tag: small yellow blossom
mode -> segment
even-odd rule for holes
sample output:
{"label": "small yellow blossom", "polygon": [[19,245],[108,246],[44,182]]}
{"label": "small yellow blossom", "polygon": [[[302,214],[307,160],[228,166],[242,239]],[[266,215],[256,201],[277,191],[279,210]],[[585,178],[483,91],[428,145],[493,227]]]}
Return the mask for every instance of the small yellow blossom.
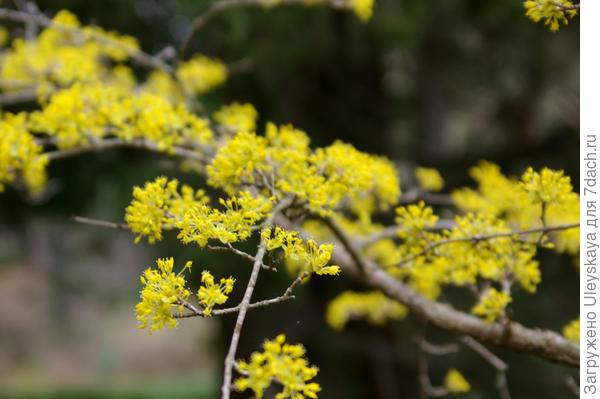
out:
{"label": "small yellow blossom", "polygon": [[563,329],[563,336],[569,340],[579,343],[580,341],[580,318],[578,317],[577,319],[573,320],[566,325]]}
{"label": "small yellow blossom", "polygon": [[197,95],[201,95],[225,83],[228,74],[227,67],[220,60],[198,55],[178,66],[176,73],[177,77],[185,89]]}
{"label": "small yellow blossom", "polygon": [[208,168],[207,166],[208,183],[213,186],[222,188],[230,195],[234,194],[242,184],[254,184],[258,179],[256,173],[268,169],[266,161],[266,149],[267,143],[264,137],[257,136],[253,133],[247,132],[240,132],[219,149]]}
{"label": "small yellow blossom", "polygon": [[577,15],[578,9],[570,0],[527,0],[523,3],[526,10],[526,16],[536,22],[544,19],[544,24],[548,26],[551,31],[558,31],[561,24],[568,25],[570,19]]}
{"label": "small yellow blossom", "polygon": [[355,320],[364,319],[370,323],[377,325],[382,325],[391,320],[401,320],[407,315],[408,310],[405,306],[394,300],[388,298],[381,291],[365,292],[364,293],[358,292],[346,291],[334,298],[328,305],[326,313],[326,321],[334,330],[342,330],[350,320]]}
{"label": "small yellow blossom", "polygon": [[162,232],[166,213],[170,207],[171,202],[177,194],[177,190],[178,182],[175,180],[169,181],[164,177],[159,177],[153,182],[147,182],[143,188],[138,187],[134,187],[133,194],[133,199],[130,205],[126,209],[126,213],[125,220],[132,232],[136,234],[135,243],[139,242],[143,236],[148,237],[148,242],[153,243],[162,239]]}
{"label": "small yellow blossom", "polygon": [[469,392],[471,388],[470,384],[465,378],[458,370],[454,369],[450,369],[446,374],[444,380],[444,386],[448,391],[450,393],[462,393]]}
{"label": "small yellow blossom", "polygon": [[437,169],[431,168],[417,167],[415,170],[415,176],[417,179],[420,188],[429,191],[433,192],[437,192],[442,190],[444,186],[444,181],[442,177]]}
{"label": "small yellow blossom", "polygon": [[396,222],[399,226],[398,234],[400,238],[406,239],[412,236],[415,236],[429,228],[433,227],[439,219],[439,217],[433,213],[433,209],[425,204],[422,200],[417,205],[413,204],[396,208]]}
{"label": "small yellow blossom", "polygon": [[351,8],[355,15],[363,22],[367,22],[371,17],[373,12],[374,0],[349,0],[351,3]]}
{"label": "small yellow blossom", "polygon": [[503,314],[505,308],[512,300],[509,294],[504,291],[499,291],[494,288],[489,288],[483,295],[477,305],[472,308],[472,313],[479,316],[484,317],[486,322],[489,323],[494,322],[497,318]]}
{"label": "small yellow blossom", "polygon": [[12,46],[4,55],[2,64],[0,68],[0,81],[8,81],[15,82],[24,87],[37,85],[45,91],[55,87],[65,87],[76,82],[96,82],[111,77],[111,70],[107,66],[106,58],[119,63],[124,61],[139,50],[137,40],[129,36],[120,35],[114,32],[105,31],[97,27],[82,27],[75,15],[63,9],[53,19],[53,25],[43,29],[35,40],[27,41],[20,39],[13,40]]}
{"label": "small yellow blossom", "polygon": [[231,132],[238,132],[242,131],[249,132],[254,132],[256,125],[256,121],[258,117],[258,113],[252,104],[248,103],[241,104],[236,102],[222,107],[213,114],[213,119],[219,124]]}
{"label": "small yellow blossom", "polygon": [[202,285],[200,287],[197,295],[200,303],[203,307],[203,312],[205,316],[210,316],[215,305],[220,305],[226,302],[230,293],[232,292],[235,279],[230,276],[229,278],[221,278],[219,284],[215,284],[214,278],[211,273],[207,271],[202,271],[201,281]]}
{"label": "small yellow blossom", "polygon": [[175,224],[179,231],[178,238],[186,244],[194,242],[202,247],[206,246],[209,240],[218,240],[223,243],[231,243],[245,240],[251,235],[253,226],[270,212],[272,208],[272,203],[270,199],[261,197],[253,197],[249,192],[245,191],[234,197],[219,200],[222,206],[226,207],[224,211],[212,208],[203,204],[189,207]]}
{"label": "small yellow blossom", "polygon": [[287,344],[285,335],[280,334],[273,340],[268,340],[263,343],[263,352],[253,352],[248,362],[239,360],[236,364],[236,368],[243,376],[237,379],[234,384],[238,391],[252,390],[257,399],[262,399],[265,391],[272,383],[276,383],[282,387],[280,392],[275,395],[275,399],[301,399],[305,398],[316,399],[318,393],[321,389],[319,384],[311,381],[318,374],[318,368],[310,365],[305,357],[305,348],[300,344]]}
{"label": "small yellow blossom", "polygon": [[289,232],[277,227],[274,229],[268,228],[261,231],[261,237],[269,251],[279,248],[283,249],[286,260],[298,266],[293,268],[294,269],[305,271],[319,275],[335,275],[339,274],[341,270],[339,266],[335,265],[328,265],[330,259],[333,251],[333,244],[317,244],[314,240],[310,239],[304,241],[298,237],[298,232]]}
{"label": "small yellow blossom", "polygon": [[42,154],[42,147],[37,144],[33,135],[28,132],[26,128],[26,115],[23,113],[18,115],[10,114],[3,114],[0,123],[0,193],[4,190],[5,184],[13,182],[17,177],[21,177],[32,196],[41,193],[46,183],[46,168],[48,161],[47,156]]}
{"label": "small yellow blossom", "polygon": [[[184,278],[180,273],[176,275],[173,271],[174,262],[173,258],[157,259],[157,269],[147,268],[140,278],[143,288],[140,294],[140,301],[136,307],[137,318],[140,323],[140,328],[150,327],[150,332],[158,330],[166,326],[173,328],[177,326],[177,319],[173,317],[174,307],[178,314],[183,314],[183,306],[180,301],[184,301],[190,296],[190,291],[185,287],[186,283]],[[191,268],[191,264],[188,262],[183,270]]]}
{"label": "small yellow blossom", "polygon": [[8,30],[4,27],[0,27],[0,47],[2,47],[7,43],[9,38],[9,34]]}
{"label": "small yellow blossom", "polygon": [[96,140],[113,135],[126,141],[143,140],[155,145],[160,151],[171,152],[175,146],[189,141],[199,146],[211,145],[213,136],[208,120],[198,117],[187,110],[183,105],[175,106],[162,97],[145,92],[132,96],[130,92],[124,88],[104,85],[100,83],[88,84],[76,83],[67,89],[59,91],[52,95],[43,110],[32,113],[29,122],[30,129],[56,138],[58,147],[64,149],[90,145]]}
{"label": "small yellow blossom", "polygon": [[522,177],[522,185],[525,191],[530,197],[532,201],[543,203],[547,205],[559,203],[572,192],[572,186],[569,177],[564,175],[564,171],[555,171],[548,168],[544,168],[539,172],[534,171],[530,166],[525,172]]}

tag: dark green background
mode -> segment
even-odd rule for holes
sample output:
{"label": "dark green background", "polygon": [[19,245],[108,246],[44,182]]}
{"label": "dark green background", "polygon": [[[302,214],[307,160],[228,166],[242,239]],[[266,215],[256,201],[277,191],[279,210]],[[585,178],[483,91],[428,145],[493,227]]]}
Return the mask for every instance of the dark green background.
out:
{"label": "dark green background", "polygon": [[[372,21],[362,25],[352,14],[319,6],[234,10],[214,20],[195,38],[194,49],[230,62],[246,58],[255,61],[252,71],[232,77],[226,86],[202,99],[209,111],[228,101],[251,101],[261,113],[261,130],[265,120],[292,124],[308,132],[315,146],[326,145],[338,139],[350,142],[359,149],[388,156],[401,167],[404,187],[412,186],[410,171],[416,164],[438,167],[451,188],[470,183],[467,169],[482,158],[499,163],[507,173],[520,174],[526,166],[564,168],[577,186],[579,133],[579,36],[577,19],[555,34],[525,18],[521,1],[445,0],[378,0]],[[380,329],[353,322],[342,335],[332,332],[324,323],[323,314],[327,301],[344,289],[361,287],[345,279],[320,278],[301,288],[296,301],[249,314],[238,354],[245,357],[265,339],[281,332],[306,344],[310,360],[321,368],[317,381],[323,386],[322,398],[417,398],[417,386],[414,356],[414,319]],[[203,185],[201,177],[179,174],[176,165],[160,156],[126,150],[67,159],[50,166],[58,189],[46,203],[31,206],[11,190],[0,197],[0,220],[4,229],[17,238],[14,250],[0,255],[0,262],[33,256],[25,227],[36,218],[61,222],[74,213],[119,221],[130,198],[131,187],[163,173],[197,185]],[[41,10],[71,9],[83,20],[138,37],[144,49],[153,54],[167,45],[180,42],[192,18],[207,8],[209,1],[71,1],[39,1]],[[514,317],[525,324],[558,330],[578,313],[578,278],[572,259],[541,252],[543,279],[538,295],[515,294]],[[229,339],[233,320],[227,317],[222,320],[225,333],[216,335],[210,349],[200,344],[195,350],[214,350],[216,378],[203,383],[174,382],[167,388],[144,384],[127,390],[113,391],[106,384],[80,391],[58,386],[55,392],[40,392],[39,397],[206,397],[202,392],[216,392],[223,354]],[[576,371],[524,355],[496,350],[510,365],[508,376],[513,398],[570,398],[565,379]],[[465,348],[457,355],[429,358],[433,382],[439,382],[448,368],[459,367],[472,383],[473,391],[464,398],[496,398],[493,369]],[[176,254],[177,259],[192,259],[223,274],[231,272],[243,283],[250,268],[234,258],[200,254],[196,248],[180,246],[170,235],[159,247],[148,248],[148,258]],[[75,282],[59,268],[44,273],[56,288],[53,307],[56,319],[60,319],[62,302],[85,290],[85,278]],[[275,276],[263,274],[255,296],[265,298],[280,292],[290,281],[283,272]],[[456,337],[433,329],[428,334],[434,342],[449,342]],[[448,296],[466,308],[469,303],[462,292],[448,292]],[[125,299],[116,294],[105,299],[109,307]],[[137,296],[137,286],[124,294],[129,302]],[[102,256],[102,247],[91,244],[88,249]],[[105,233],[80,225],[91,236]],[[14,392],[3,397],[24,397],[28,394]],[[85,276],[85,265],[81,265],[80,275]]]}

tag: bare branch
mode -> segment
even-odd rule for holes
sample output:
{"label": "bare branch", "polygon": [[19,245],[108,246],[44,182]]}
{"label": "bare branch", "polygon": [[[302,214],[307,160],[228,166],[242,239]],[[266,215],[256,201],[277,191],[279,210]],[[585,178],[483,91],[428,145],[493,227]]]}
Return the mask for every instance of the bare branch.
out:
{"label": "bare branch", "polygon": [[460,341],[479,355],[489,363],[493,367],[496,369],[496,387],[499,393],[501,399],[509,399],[511,398],[506,375],[508,368],[507,364],[490,351],[476,340],[469,336],[463,336]]}
{"label": "bare branch", "polygon": [[[97,151],[115,148],[124,148],[128,147],[135,148],[144,149],[156,152],[165,153],[166,151],[159,149],[156,144],[143,140],[138,140],[126,141],[119,138],[109,138],[90,143],[89,145],[70,149],[58,150],[50,151],[45,153],[49,160],[52,161],[82,154],[92,151]],[[169,151],[173,154],[182,157],[206,163],[206,159],[201,153],[182,147],[174,147]]]}
{"label": "bare branch", "polygon": [[[173,317],[176,318],[206,317],[208,317],[236,313],[240,311],[240,305],[234,307],[222,309],[217,309],[212,311],[210,316],[204,315],[200,310],[196,309],[197,310],[189,309],[193,312],[181,315],[174,314]],[[280,303],[286,301],[291,300],[296,297],[290,294],[289,296],[280,296],[272,299],[264,300],[252,303],[248,305],[248,309],[254,309]]]}
{"label": "bare branch", "polygon": [[413,203],[423,201],[428,204],[435,205],[455,205],[451,195],[427,192],[420,189],[411,189],[401,196],[399,203],[400,205]]}
{"label": "bare branch", "polygon": [[339,225],[338,225],[336,221],[330,218],[324,217],[320,219],[330,228],[330,229],[348,252],[361,272],[365,269],[365,261],[359,251],[354,245],[354,244]]}
{"label": "bare branch", "polygon": [[580,388],[576,380],[571,376],[570,376],[566,379],[566,383],[569,388],[573,394],[577,397],[580,397]]}
{"label": "bare branch", "polygon": [[17,91],[11,91],[0,93],[0,106],[12,105],[30,102],[35,101],[37,98],[36,88],[28,88]]}
{"label": "bare branch", "polygon": [[112,228],[114,229],[129,230],[129,226],[124,223],[118,223],[101,220],[74,215],[72,215],[70,219],[78,223],[86,224],[96,226]]}
{"label": "bare branch", "polygon": [[[224,246],[207,245],[208,249],[215,252],[227,252],[232,253],[243,258],[253,262],[255,261],[255,257],[249,254],[234,247],[229,243]],[[263,263],[261,268],[271,271],[277,271],[278,268],[267,265]]]}
{"label": "bare branch", "polygon": [[[342,245],[334,245],[332,257],[332,262],[338,265],[342,268],[343,273],[370,287],[380,290],[389,297],[403,303],[415,314],[431,324],[441,329],[463,335],[469,335],[479,340],[514,350],[527,353],[541,357],[551,361],[562,363],[575,367],[579,367],[579,346],[554,332],[546,330],[527,328],[516,322],[504,323],[487,323],[474,316],[456,309],[449,305],[425,298],[402,282],[391,276],[372,261],[367,260],[365,273],[361,274],[352,257]],[[281,226],[290,229],[303,230],[281,216],[276,222]]]}
{"label": "bare branch", "polygon": [[158,68],[172,75],[172,67],[164,62],[161,58],[153,56],[139,49],[132,52],[130,47],[118,41],[106,36],[83,30],[79,28],[56,23],[52,20],[37,10],[29,9],[27,12],[7,9],[0,9],[0,19],[8,19],[14,21],[21,22],[27,25],[33,23],[46,27],[51,27],[69,33],[79,35],[86,38],[90,38],[99,42],[123,49],[140,65],[152,68]]}
{"label": "bare branch", "polygon": [[420,392],[420,396],[422,399],[426,399],[430,397],[440,397],[445,396],[449,393],[446,388],[441,386],[437,387],[433,386],[430,382],[427,358],[425,349],[426,345],[425,333],[426,329],[426,324],[423,324],[418,330],[416,335],[417,347],[417,368]]}
{"label": "bare branch", "polygon": [[440,345],[431,343],[424,339],[417,342],[421,345],[422,350],[431,355],[436,355],[441,356],[446,355],[457,352],[459,349],[458,345],[453,343]]}

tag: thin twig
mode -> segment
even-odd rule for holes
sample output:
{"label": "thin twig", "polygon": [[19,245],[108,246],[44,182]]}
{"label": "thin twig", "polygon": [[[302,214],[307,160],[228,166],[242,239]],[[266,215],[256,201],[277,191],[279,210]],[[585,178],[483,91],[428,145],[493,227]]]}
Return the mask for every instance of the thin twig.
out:
{"label": "thin twig", "polygon": [[132,50],[132,48],[118,41],[106,36],[89,31],[85,31],[80,28],[70,26],[57,23],[43,14],[32,10],[26,12],[7,9],[0,9],[0,19],[7,19],[24,23],[24,24],[35,23],[45,27],[51,27],[69,33],[75,34],[87,38],[125,50],[132,58],[135,61],[140,65],[148,67],[161,69],[170,74],[172,73],[172,67],[167,64],[161,59],[151,55],[139,49]]}
{"label": "thin twig", "polygon": [[[207,249],[216,252],[227,252],[232,253],[243,258],[253,262],[255,261],[255,257],[251,255],[232,246],[231,244],[227,243],[226,246],[211,245],[207,245]],[[261,268],[271,271],[277,271],[277,268],[268,265],[263,263]]]}
{"label": "thin twig", "polygon": [[167,151],[159,149],[157,145],[151,142],[144,140],[136,140],[128,141],[117,138],[108,138],[91,143],[85,146],[68,149],[57,150],[46,152],[45,156],[51,161],[57,160],[86,153],[92,151],[102,150],[114,148],[122,148],[127,147],[144,149],[163,153],[168,152],[182,157],[199,161],[203,163],[207,163],[203,155],[199,153],[183,147],[174,147]]}
{"label": "thin twig", "polygon": [[417,343],[420,343],[421,347],[427,354],[441,356],[446,355],[457,352],[459,350],[459,346],[453,343],[440,345],[438,344],[433,344],[424,339]]}
{"label": "thin twig", "polygon": [[571,223],[569,224],[562,224],[522,230],[506,232],[500,232],[483,235],[477,235],[459,238],[443,239],[432,243],[428,245],[420,252],[410,256],[400,261],[396,266],[402,266],[428,253],[434,249],[447,244],[466,242],[472,242],[477,243],[482,241],[505,237],[519,236],[537,233],[549,233],[549,232],[566,230],[579,227],[579,223]]}
{"label": "thin twig", "polygon": [[[235,362],[235,357],[240,337],[241,332],[245,318],[258,277],[260,271],[262,267],[263,261],[266,251],[266,242],[261,238],[255,258],[251,274],[242,300],[239,306],[239,311],[228,351],[224,363],[223,384],[221,388],[221,399],[229,399],[231,390],[233,366]],[[263,227],[270,226],[277,215],[290,205],[292,198],[285,198],[274,208],[271,214],[263,223]]]}
{"label": "thin twig", "polygon": [[0,106],[12,105],[30,102],[35,101],[37,98],[36,88],[28,88],[17,91],[11,91],[0,93]]}
{"label": "thin twig", "polygon": [[412,189],[403,194],[398,203],[401,205],[414,203],[416,202],[423,201],[428,204],[435,205],[443,205],[447,206],[455,204],[451,195],[445,194],[427,192],[420,189]]}
{"label": "thin twig", "polygon": [[86,224],[95,226],[106,227],[116,229],[125,230],[129,230],[129,226],[124,223],[118,223],[97,219],[89,218],[75,215],[71,215],[70,219],[78,223]]}
{"label": "thin twig", "polygon": [[[402,226],[394,225],[390,226],[386,226],[381,230],[361,239],[360,240],[360,246],[364,248],[369,245],[386,238],[393,238],[398,237],[398,231],[402,231]],[[456,225],[455,221],[451,219],[443,219],[437,221],[434,226],[430,228],[426,228],[427,231],[439,231],[443,230],[450,229]]]}
{"label": "thin twig", "polygon": [[443,386],[436,387],[432,385],[429,376],[428,363],[427,361],[426,350],[424,349],[426,340],[425,338],[426,324],[423,323],[418,327],[415,339],[418,343],[417,348],[417,366],[420,395],[421,399],[426,399],[430,397],[441,397],[448,394],[448,390]]}
{"label": "thin twig", "polygon": [[476,340],[469,336],[461,336],[461,342],[479,355],[493,367],[496,369],[496,387],[499,393],[501,399],[510,399],[511,397],[506,376],[506,373],[508,369],[508,365]]}
{"label": "thin twig", "polygon": [[575,379],[571,376],[569,376],[565,381],[567,386],[576,397],[580,397],[580,388],[578,384]]}
{"label": "thin twig", "polygon": [[342,228],[338,225],[336,221],[331,218],[327,217],[322,217],[321,220],[325,223],[338,239],[351,256],[358,268],[361,273],[364,272],[365,268],[366,268],[364,260],[360,254],[359,250],[345,233]]}
{"label": "thin twig", "polygon": [[[188,313],[181,315],[174,314],[173,317],[176,318],[207,317],[236,313],[240,311],[240,305],[234,307],[222,309],[213,310],[209,316],[206,315],[201,311],[197,309],[195,310],[189,309],[193,313]],[[253,309],[268,306],[290,300],[294,299],[295,297],[293,294],[288,296],[281,296],[274,298],[260,301],[249,304],[248,309]]]}

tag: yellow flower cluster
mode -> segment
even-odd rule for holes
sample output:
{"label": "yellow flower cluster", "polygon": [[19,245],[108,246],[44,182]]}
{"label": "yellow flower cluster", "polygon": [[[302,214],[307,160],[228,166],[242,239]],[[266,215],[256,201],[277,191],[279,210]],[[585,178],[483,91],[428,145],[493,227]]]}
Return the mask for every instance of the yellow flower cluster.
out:
{"label": "yellow flower cluster", "polygon": [[530,198],[533,203],[543,203],[547,205],[557,204],[568,200],[568,197],[572,195],[572,186],[569,177],[564,175],[564,171],[555,171],[544,167],[539,173],[535,171],[530,166],[523,175],[521,184],[526,193],[529,194]]}
{"label": "yellow flower cluster", "polygon": [[207,271],[202,271],[201,281],[202,285],[200,287],[197,295],[200,303],[203,307],[203,314],[206,316],[210,316],[215,305],[220,305],[226,302],[229,294],[233,291],[233,287],[235,279],[231,277],[225,278],[221,278],[219,284],[215,284],[214,278],[211,273]]}
{"label": "yellow flower cluster", "polygon": [[373,12],[374,0],[349,0],[351,4],[351,8],[355,15],[363,22],[367,22],[371,17]]}
{"label": "yellow flower cluster", "polygon": [[13,182],[17,177],[21,177],[30,193],[34,195],[39,194],[46,184],[46,167],[48,160],[46,156],[42,154],[42,147],[37,144],[34,137],[27,132],[25,114],[3,114],[0,120],[0,193],[4,190],[5,184]]}
{"label": "yellow flower cluster", "polygon": [[178,238],[186,244],[194,242],[203,247],[212,239],[226,243],[230,243],[247,239],[251,235],[253,226],[270,212],[272,207],[271,199],[260,197],[253,197],[247,190],[227,199],[221,199],[220,204],[226,209],[222,211],[208,206],[208,199],[202,190],[195,191],[191,188],[183,185],[179,193],[177,180],[168,181],[165,177],[158,177],[155,181],[146,183],[143,188],[135,187],[133,193],[133,200],[126,210],[125,221],[136,235],[136,243],[144,236],[152,243],[162,240],[162,230],[175,228],[179,230]]}
{"label": "yellow flower cluster", "polygon": [[[398,237],[403,241],[398,247],[391,239],[382,240],[365,247],[364,255],[378,262],[394,277],[405,280],[414,289],[427,298],[436,299],[440,294],[443,286],[448,285],[464,286],[473,285],[482,280],[500,283],[515,282],[528,292],[534,293],[541,280],[539,263],[535,258],[537,248],[536,241],[510,234],[511,231],[504,221],[492,215],[483,213],[468,213],[463,216],[456,216],[454,228],[440,232],[426,231],[435,225],[437,218],[432,209],[420,203],[397,208]],[[511,298],[506,294],[507,300]]]}
{"label": "yellow flower cluster", "polygon": [[580,318],[578,317],[577,319],[573,320],[566,325],[563,329],[563,336],[569,340],[579,343],[580,341]]}
{"label": "yellow flower cluster", "polygon": [[77,83],[69,88],[58,92],[50,98],[49,102],[42,110],[31,114],[30,126],[33,131],[47,134],[56,138],[58,147],[64,149],[78,146],[93,145],[94,141],[109,136],[113,136],[129,141],[140,139],[156,145],[159,150],[170,152],[174,146],[188,142],[201,146],[211,144],[213,136],[208,121],[191,113],[182,105],[176,107],[161,97],[147,93],[136,95],[117,87],[104,85],[100,83],[86,85]]}
{"label": "yellow flower cluster", "polygon": [[231,194],[248,184],[257,184],[266,190],[275,189],[284,194],[293,194],[306,203],[311,211],[323,215],[331,215],[333,210],[343,203],[352,211],[358,214],[366,207],[369,214],[374,210],[374,203],[385,209],[396,202],[400,194],[396,169],[387,159],[360,152],[350,145],[339,142],[312,152],[308,146],[309,141],[305,133],[290,126],[277,127],[273,124],[267,124],[266,138],[250,132],[239,132],[219,149],[211,164],[207,168],[209,184],[222,189]]}
{"label": "yellow flower cluster", "polygon": [[[499,281],[509,275],[514,275],[524,288],[532,293],[540,281],[539,264],[533,258],[537,252],[534,244],[523,243],[510,237],[505,236],[477,241],[477,237],[510,232],[504,222],[489,215],[470,213],[463,217],[455,217],[456,227],[449,232],[448,239],[457,241],[440,247],[439,253],[448,259],[447,272],[448,281],[456,285],[475,284],[477,278]],[[472,236],[476,239],[469,240]]]}
{"label": "yellow flower cluster", "polygon": [[437,169],[431,168],[417,167],[414,172],[419,186],[421,189],[432,192],[437,192],[442,190],[444,186],[444,181],[442,177]]}
{"label": "yellow flower cluster", "polygon": [[[177,325],[177,320],[173,316],[173,308],[175,308],[179,314],[183,313],[184,308],[181,302],[189,297],[190,291],[185,287],[186,283],[180,271],[177,275],[173,272],[174,258],[157,259],[157,269],[147,268],[140,278],[143,288],[140,294],[140,301],[136,307],[137,319],[140,323],[140,328],[145,328],[149,326],[151,332],[158,330],[166,326],[174,329]],[[191,267],[191,262],[188,262],[182,271]]]}
{"label": "yellow flower cluster", "polygon": [[223,146],[219,150],[211,163],[207,168],[208,184],[221,188],[230,195],[234,194],[241,186],[255,183],[257,178],[255,172],[265,171],[267,169],[266,162],[266,140],[252,133],[242,131],[237,134]]}
{"label": "yellow flower cluster", "polygon": [[326,185],[330,186],[328,194],[330,198],[336,198],[335,206],[346,196],[356,207],[371,195],[377,199],[382,210],[396,203],[400,195],[399,183],[396,169],[392,163],[387,159],[358,151],[352,145],[337,141],[328,147],[317,149],[314,154],[312,162],[326,177]]}
{"label": "yellow flower cluster", "polygon": [[279,227],[273,229],[268,228],[261,230],[261,238],[265,243],[267,250],[272,251],[281,248],[287,261],[297,265],[298,268],[291,267],[294,269],[298,269],[319,275],[336,275],[340,273],[340,267],[336,265],[328,265],[333,251],[333,245],[329,244],[317,244],[314,240],[310,239],[304,241],[299,237],[297,232],[284,230]]}
{"label": "yellow flower cluster", "polygon": [[179,81],[185,90],[189,91],[197,95],[201,95],[211,90],[224,84],[227,78],[228,72],[227,67],[219,60],[201,55],[197,55],[188,61],[184,62],[177,68],[176,75]]}
{"label": "yellow flower cluster", "polygon": [[263,352],[253,352],[249,362],[239,360],[236,364],[236,368],[243,376],[235,380],[235,386],[238,391],[252,390],[257,399],[261,399],[269,386],[274,382],[282,386],[282,390],[275,395],[275,399],[292,399],[317,398],[317,394],[321,389],[318,383],[310,382],[318,373],[318,368],[310,365],[305,357],[305,348],[300,344],[287,344],[285,335],[281,334],[273,340],[268,340],[263,343]]}
{"label": "yellow flower cluster", "polygon": [[253,132],[256,127],[256,121],[258,117],[258,113],[252,104],[248,103],[241,104],[236,102],[222,107],[213,114],[213,119],[220,125],[229,131],[234,133],[242,131],[247,132]]}
{"label": "yellow flower cluster", "polygon": [[223,243],[232,243],[245,240],[252,234],[252,227],[256,225],[258,221],[266,217],[272,209],[272,199],[261,197],[253,197],[251,193],[246,190],[226,200],[220,198],[220,204],[226,207],[224,211],[218,210],[205,205],[189,207],[175,226],[180,230],[178,237],[182,242],[187,244],[193,242],[202,247],[206,246],[209,240],[218,240]]}
{"label": "yellow flower cluster", "polygon": [[412,244],[416,241],[423,245],[423,242],[426,238],[426,230],[433,227],[439,219],[439,217],[433,213],[433,209],[425,205],[425,204],[422,200],[418,203],[396,208],[396,216],[395,221],[399,228],[397,233],[400,238]]}
{"label": "yellow flower cluster", "polygon": [[[453,200],[461,210],[487,214],[503,219],[513,229],[525,229],[542,227],[543,223],[555,225],[577,222],[579,218],[579,195],[574,192],[569,178],[560,171],[555,171],[545,168],[538,172],[530,168],[524,173],[520,180],[503,175],[498,166],[487,162],[482,162],[477,166],[470,169],[470,174],[478,184],[478,189],[463,188],[453,192]],[[579,229],[570,229],[549,235],[557,251],[562,252],[577,253],[579,246]]]}
{"label": "yellow flower cluster", "polygon": [[391,320],[401,320],[407,315],[408,309],[403,305],[398,302],[388,298],[381,291],[365,292],[357,292],[347,291],[342,293],[332,300],[328,305],[326,313],[326,321],[334,330],[342,330],[349,321],[364,319],[368,322],[377,325],[382,325]]}
{"label": "yellow flower cluster", "polygon": [[202,190],[195,191],[189,186],[182,186],[180,194],[178,190],[178,180],[169,180],[164,177],[160,177],[151,182],[147,182],[144,187],[133,187],[133,199],[131,203],[126,209],[125,221],[132,231],[136,235],[135,242],[139,242],[143,236],[147,237],[150,244],[162,240],[162,231],[166,228],[172,228],[177,221],[191,208],[204,206],[209,201]]}
{"label": "yellow flower cluster", "polygon": [[453,394],[458,393],[465,393],[470,391],[471,387],[469,383],[465,378],[458,370],[454,369],[450,369],[446,374],[444,380],[444,386],[448,392]]}
{"label": "yellow flower cluster", "polygon": [[105,79],[112,73],[105,60],[120,62],[124,61],[139,50],[137,40],[129,36],[123,36],[113,32],[108,32],[96,27],[82,27],[76,16],[67,11],[63,10],[54,17],[52,25],[41,32],[35,40],[27,41],[20,39],[14,40],[11,48],[4,56],[0,72],[0,81],[11,82],[11,86],[18,88],[36,86],[41,90],[46,92],[54,86],[63,87],[76,82],[94,82]]}
{"label": "yellow flower cluster", "polygon": [[512,300],[509,294],[504,291],[499,291],[494,288],[489,288],[480,299],[478,304],[472,308],[472,312],[477,315],[485,318],[486,323],[494,322],[496,320],[503,314],[506,307]]}
{"label": "yellow flower cluster", "polygon": [[524,6],[526,10],[526,16],[535,22],[538,22],[544,19],[544,24],[549,27],[551,31],[558,31],[560,27],[561,23],[566,26],[569,22],[569,20],[576,16],[578,12],[578,8],[569,0],[524,0]]}

